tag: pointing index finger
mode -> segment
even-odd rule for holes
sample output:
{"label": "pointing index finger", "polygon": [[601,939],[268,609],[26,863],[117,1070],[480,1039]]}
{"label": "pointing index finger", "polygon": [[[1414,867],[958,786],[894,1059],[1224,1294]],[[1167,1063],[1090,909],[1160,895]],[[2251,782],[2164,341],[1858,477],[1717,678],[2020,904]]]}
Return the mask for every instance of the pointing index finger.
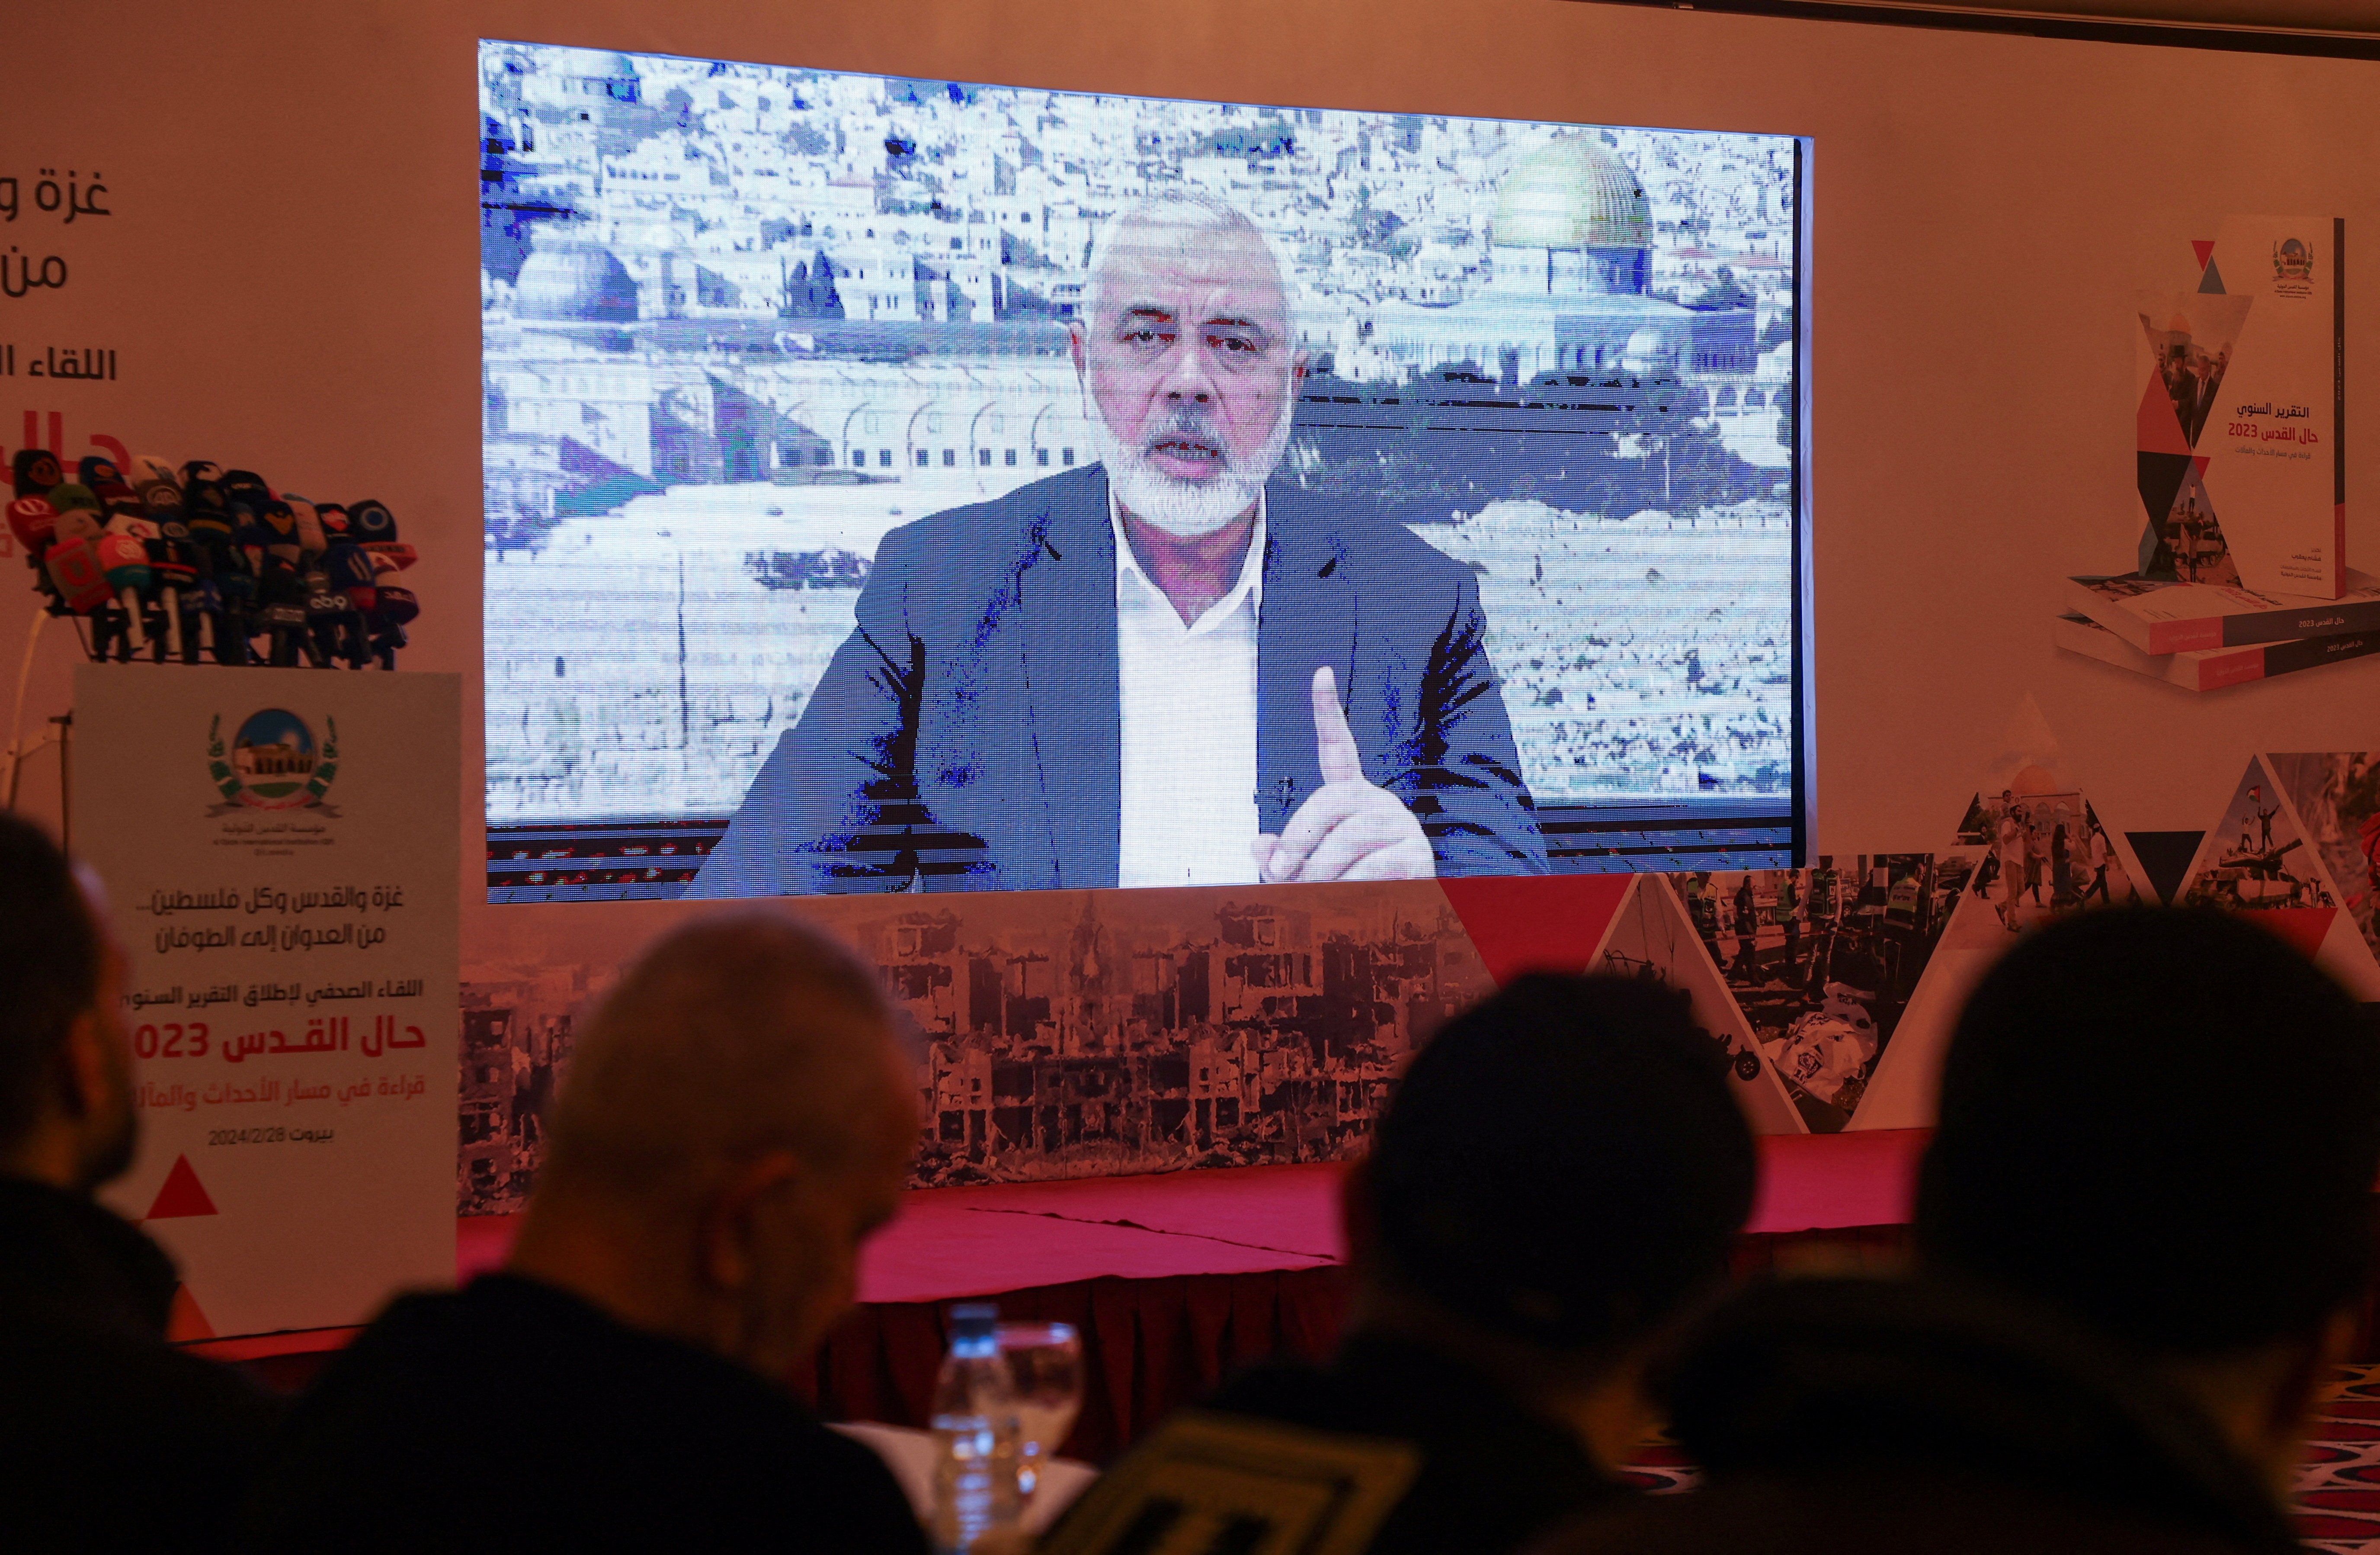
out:
{"label": "pointing index finger", "polygon": [[1326,784],[1363,781],[1360,755],[1337,693],[1334,670],[1326,664],[1317,669],[1312,682],[1311,696],[1318,747],[1318,761],[1321,778]]}

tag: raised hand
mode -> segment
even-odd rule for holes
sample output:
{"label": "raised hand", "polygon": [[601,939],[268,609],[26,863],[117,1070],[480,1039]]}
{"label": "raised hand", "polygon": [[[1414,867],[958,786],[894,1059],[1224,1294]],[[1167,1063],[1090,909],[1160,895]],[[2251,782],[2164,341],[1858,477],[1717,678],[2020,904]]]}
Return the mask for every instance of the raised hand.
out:
{"label": "raised hand", "polygon": [[1434,874],[1434,855],[1416,818],[1395,795],[1364,781],[1359,750],[1339,699],[1333,670],[1326,665],[1316,670],[1310,689],[1322,786],[1296,809],[1280,835],[1259,835],[1252,846],[1260,881],[1268,882],[1428,878]]}

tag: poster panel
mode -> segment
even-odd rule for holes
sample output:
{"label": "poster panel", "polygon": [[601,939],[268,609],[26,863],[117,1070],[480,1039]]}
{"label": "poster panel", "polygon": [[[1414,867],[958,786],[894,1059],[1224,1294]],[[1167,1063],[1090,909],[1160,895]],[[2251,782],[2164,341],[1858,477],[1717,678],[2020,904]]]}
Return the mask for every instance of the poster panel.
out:
{"label": "poster panel", "polygon": [[102,875],[128,960],[122,1016],[132,1041],[141,1140],[135,1164],[106,1197],[165,1245],[182,1269],[177,1338],[340,1325],[362,1321],[395,1289],[453,1277],[460,686],[455,675],[86,665],[77,670],[69,844]]}

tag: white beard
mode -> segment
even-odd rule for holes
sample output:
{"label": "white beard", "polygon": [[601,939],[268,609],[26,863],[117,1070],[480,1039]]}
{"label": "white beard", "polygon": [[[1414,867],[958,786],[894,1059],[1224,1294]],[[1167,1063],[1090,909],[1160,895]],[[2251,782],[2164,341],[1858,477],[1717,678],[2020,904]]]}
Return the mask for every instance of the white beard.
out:
{"label": "white beard", "polygon": [[[1109,425],[1088,388],[1084,389],[1086,419],[1093,452],[1106,470],[1117,501],[1130,513],[1177,539],[1196,539],[1217,531],[1253,507],[1288,445],[1296,403],[1294,395],[1285,395],[1276,422],[1258,454],[1245,461],[1232,456],[1208,419],[1196,428],[1200,436],[1223,449],[1224,466],[1218,474],[1201,480],[1180,480],[1157,466],[1147,444],[1128,449]],[[1149,433],[1150,440],[1166,431],[1185,430],[1179,421],[1171,420]]]}

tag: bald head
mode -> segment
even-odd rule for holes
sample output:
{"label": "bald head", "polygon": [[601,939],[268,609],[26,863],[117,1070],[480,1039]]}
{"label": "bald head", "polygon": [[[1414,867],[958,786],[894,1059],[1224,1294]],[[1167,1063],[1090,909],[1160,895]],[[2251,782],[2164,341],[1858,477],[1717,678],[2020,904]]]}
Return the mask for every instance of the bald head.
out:
{"label": "bald head", "polygon": [[823,933],[779,911],[749,909],[707,917],[672,932],[650,947],[601,1001],[585,1028],[551,1121],[552,1148],[544,1177],[553,1188],[645,1197],[693,1190],[723,1167],[769,1150],[787,1150],[817,1172],[839,1172],[865,1150],[863,1124],[907,1084],[892,1012],[871,968]]}
{"label": "bald head", "polygon": [[551,1122],[552,1148],[506,1267],[581,1296],[630,1326],[682,1339],[773,1378],[800,1362],[856,1295],[860,1245],[895,1213],[918,1126],[913,1068],[873,970],[831,939],[778,910],[750,908],[703,917],[661,939],[630,968],[590,1016]]}

